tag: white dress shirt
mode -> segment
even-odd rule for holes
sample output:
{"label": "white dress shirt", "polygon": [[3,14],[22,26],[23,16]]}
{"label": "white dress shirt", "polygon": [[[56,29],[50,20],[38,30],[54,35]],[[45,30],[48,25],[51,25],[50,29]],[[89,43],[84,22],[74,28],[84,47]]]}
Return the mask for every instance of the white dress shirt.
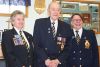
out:
{"label": "white dress shirt", "polygon": [[57,32],[58,24],[58,20],[52,21],[54,20],[50,19],[51,23],[51,27],[53,22],[56,24],[54,24],[55,30],[55,35]]}
{"label": "white dress shirt", "polygon": [[81,38],[83,30],[81,27],[79,30],[73,29],[75,37],[76,37],[76,32],[77,30],[80,37]]}

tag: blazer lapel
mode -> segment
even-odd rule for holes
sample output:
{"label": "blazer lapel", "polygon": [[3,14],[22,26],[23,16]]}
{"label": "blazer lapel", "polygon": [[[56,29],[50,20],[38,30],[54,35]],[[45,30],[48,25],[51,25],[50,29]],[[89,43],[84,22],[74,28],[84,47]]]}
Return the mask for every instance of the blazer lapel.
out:
{"label": "blazer lapel", "polygon": [[53,36],[51,25],[50,16],[48,19],[47,17],[47,22],[45,26],[46,26],[47,32],[49,38],[54,39]]}
{"label": "blazer lapel", "polygon": [[14,35],[18,35],[18,34],[14,28],[11,29],[11,30],[13,34]]}
{"label": "blazer lapel", "polygon": [[44,30],[48,32],[45,34],[49,34],[47,35],[50,41],[49,42],[53,45],[57,44],[56,43],[55,38],[54,40],[53,35],[51,25],[50,16],[49,19],[48,17],[46,21],[45,25],[46,23],[45,27],[46,29]]}
{"label": "blazer lapel", "polygon": [[75,36],[73,29],[71,29],[71,34],[72,38],[71,36],[72,43],[76,43],[77,44]]}

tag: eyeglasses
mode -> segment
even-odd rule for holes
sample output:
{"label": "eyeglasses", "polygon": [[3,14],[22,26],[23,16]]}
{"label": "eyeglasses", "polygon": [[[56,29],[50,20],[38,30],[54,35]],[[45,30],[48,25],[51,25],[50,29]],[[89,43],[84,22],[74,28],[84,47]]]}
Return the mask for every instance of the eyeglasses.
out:
{"label": "eyeglasses", "polygon": [[83,20],[81,19],[73,19],[72,22],[81,22]]}

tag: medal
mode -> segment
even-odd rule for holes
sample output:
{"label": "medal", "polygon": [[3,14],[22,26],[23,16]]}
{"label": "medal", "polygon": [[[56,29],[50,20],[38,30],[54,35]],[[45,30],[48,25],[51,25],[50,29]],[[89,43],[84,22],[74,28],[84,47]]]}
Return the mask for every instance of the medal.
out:
{"label": "medal", "polygon": [[61,45],[61,43],[62,37],[57,37],[57,44],[60,45]]}
{"label": "medal", "polygon": [[62,43],[61,46],[61,50],[65,49],[64,48],[64,43]]}
{"label": "medal", "polygon": [[60,45],[60,49],[63,50],[64,49],[65,41],[66,43],[66,38],[61,37],[57,37],[57,43],[59,47]]}
{"label": "medal", "polygon": [[61,50],[65,49],[64,48],[65,42],[66,42],[66,38],[62,38],[62,40],[61,44],[62,42],[61,46]]}
{"label": "medal", "polygon": [[14,35],[13,41],[15,46],[19,45],[23,45],[23,42],[21,37],[19,36],[21,35]]}
{"label": "medal", "polygon": [[90,48],[90,44],[88,40],[85,40],[85,48],[88,49]]}

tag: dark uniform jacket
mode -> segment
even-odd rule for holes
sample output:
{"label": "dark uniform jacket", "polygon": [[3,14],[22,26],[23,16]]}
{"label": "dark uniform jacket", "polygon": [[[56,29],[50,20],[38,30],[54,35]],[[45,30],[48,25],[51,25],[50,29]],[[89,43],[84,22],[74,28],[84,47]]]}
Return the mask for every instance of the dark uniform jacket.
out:
{"label": "dark uniform jacket", "polygon": [[80,41],[78,45],[76,42],[76,40],[72,29],[72,34],[71,32],[72,36],[70,39],[72,40],[70,40],[71,50],[69,57],[67,61],[67,67],[99,67],[98,64],[99,66],[98,59],[99,61],[98,54],[98,50],[96,38],[94,32],[89,30],[84,30],[83,28],[82,36]]}
{"label": "dark uniform jacket", "polygon": [[[64,65],[66,65],[65,61],[68,56],[69,48],[68,44],[67,44],[69,37],[68,39],[69,34],[70,26],[64,22],[63,22],[59,20],[58,19],[58,24],[57,33],[55,37],[56,38],[53,38],[53,34],[51,29],[51,25],[50,18],[43,18],[41,19],[37,19],[35,23],[34,32],[33,36],[36,46],[35,44],[36,49],[35,47],[36,57],[36,64],[35,62],[36,66],[34,67],[46,67],[45,64],[45,60],[49,58],[49,59],[53,60],[51,59],[57,59],[62,63],[57,67],[67,67]],[[62,43],[65,43],[63,44],[62,45],[61,47],[61,42]]]}
{"label": "dark uniform jacket", "polygon": [[29,53],[28,51],[29,50],[27,50],[25,45],[15,45],[13,38],[16,38],[14,36],[19,34],[15,31],[14,27],[13,29],[9,30],[4,32],[2,38],[2,50],[6,61],[7,67],[22,67],[24,64],[25,67],[29,67],[30,64],[31,66],[32,67],[33,67],[33,45],[32,36],[28,33],[24,31],[24,33],[29,43],[30,47]]}

